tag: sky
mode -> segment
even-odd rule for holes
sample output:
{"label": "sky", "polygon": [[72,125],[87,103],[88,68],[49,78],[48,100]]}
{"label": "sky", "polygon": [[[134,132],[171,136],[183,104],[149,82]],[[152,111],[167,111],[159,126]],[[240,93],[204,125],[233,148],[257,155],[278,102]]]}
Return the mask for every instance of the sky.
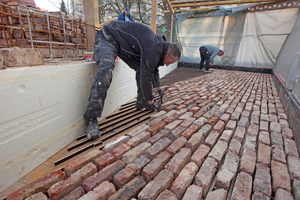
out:
{"label": "sky", "polygon": [[[47,0],[34,0],[36,4],[36,6],[47,10],[50,11],[58,11],[59,9],[54,6],[54,5]],[[57,2],[57,0],[50,0],[53,2]]]}

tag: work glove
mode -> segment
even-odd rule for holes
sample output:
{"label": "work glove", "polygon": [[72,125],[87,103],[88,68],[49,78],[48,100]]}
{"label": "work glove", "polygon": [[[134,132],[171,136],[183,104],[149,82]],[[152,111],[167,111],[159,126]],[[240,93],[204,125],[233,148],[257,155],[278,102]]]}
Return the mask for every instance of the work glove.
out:
{"label": "work glove", "polygon": [[158,93],[160,97],[160,100],[161,104],[165,103],[167,100],[167,96],[161,88],[160,90],[159,88]]}

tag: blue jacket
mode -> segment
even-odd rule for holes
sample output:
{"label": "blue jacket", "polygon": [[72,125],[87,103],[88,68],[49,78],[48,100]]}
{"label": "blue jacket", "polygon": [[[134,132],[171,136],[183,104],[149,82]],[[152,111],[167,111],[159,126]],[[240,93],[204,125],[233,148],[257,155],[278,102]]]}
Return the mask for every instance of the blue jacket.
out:
{"label": "blue jacket", "polygon": [[[124,12],[120,14],[119,13],[118,20],[125,21],[125,12]],[[128,16],[130,21],[134,21],[133,20],[130,14]]]}

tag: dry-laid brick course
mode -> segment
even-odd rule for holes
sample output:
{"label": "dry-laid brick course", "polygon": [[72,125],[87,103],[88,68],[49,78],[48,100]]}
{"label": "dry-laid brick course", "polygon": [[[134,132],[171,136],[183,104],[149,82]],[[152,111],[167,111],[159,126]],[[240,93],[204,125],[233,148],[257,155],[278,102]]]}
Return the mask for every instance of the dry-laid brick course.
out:
{"label": "dry-laid brick course", "polygon": [[101,150],[95,149],[85,154],[80,155],[73,161],[66,164],[64,171],[60,170],[42,178],[8,195],[7,200],[42,199],[79,199],[83,200],[116,199],[145,199],[170,200],[205,199],[209,200],[242,199],[300,199],[300,160],[297,146],[294,137],[274,83],[271,74],[235,71],[213,70],[213,73],[174,83],[163,87],[168,98],[162,111],[154,113],[146,123],[136,127],[114,141],[104,146]]}

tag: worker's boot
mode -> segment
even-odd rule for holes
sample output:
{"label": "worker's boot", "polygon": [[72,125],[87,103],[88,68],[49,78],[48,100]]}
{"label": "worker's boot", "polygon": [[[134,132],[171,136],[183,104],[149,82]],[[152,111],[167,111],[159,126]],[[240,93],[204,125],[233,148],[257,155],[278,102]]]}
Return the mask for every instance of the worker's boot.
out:
{"label": "worker's boot", "polygon": [[159,111],[163,109],[163,108],[162,104],[157,101],[154,101],[153,104],[150,104],[148,101],[144,100],[137,100],[135,106],[137,110],[140,110],[144,108],[147,110],[155,110]]}
{"label": "worker's boot", "polygon": [[101,136],[101,133],[100,132],[98,123],[97,118],[95,118],[89,117],[85,115],[84,118],[85,116],[86,132],[87,137],[90,141],[90,139],[95,139]]}

